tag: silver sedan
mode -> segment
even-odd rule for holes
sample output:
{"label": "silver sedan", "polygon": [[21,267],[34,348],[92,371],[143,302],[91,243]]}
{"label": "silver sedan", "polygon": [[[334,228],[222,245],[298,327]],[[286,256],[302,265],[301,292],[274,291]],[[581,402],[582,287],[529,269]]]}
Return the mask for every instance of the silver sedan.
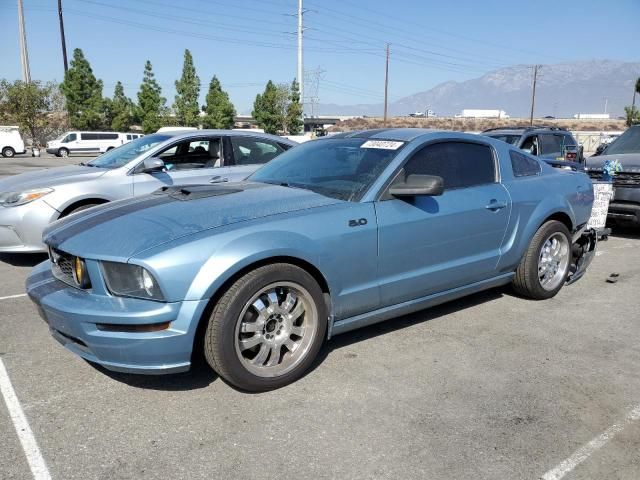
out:
{"label": "silver sedan", "polygon": [[287,139],[267,134],[228,130],[200,130],[157,133],[145,136],[110,151],[89,162],[17,175],[0,181],[0,252],[41,252],[46,250],[42,240],[42,231],[49,223],[71,214],[106,202],[149,193],[164,186],[213,182],[238,181],[245,178],[263,164],[297,144]]}

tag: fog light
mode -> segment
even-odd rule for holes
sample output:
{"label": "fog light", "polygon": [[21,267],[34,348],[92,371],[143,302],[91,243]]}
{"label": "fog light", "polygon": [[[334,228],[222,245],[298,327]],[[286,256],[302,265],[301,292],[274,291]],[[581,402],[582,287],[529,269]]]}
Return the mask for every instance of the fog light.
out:
{"label": "fog light", "polygon": [[86,270],[86,265],[84,261],[79,257],[74,257],[73,264],[73,276],[74,280],[79,287],[84,289],[89,288],[90,284],[89,277]]}

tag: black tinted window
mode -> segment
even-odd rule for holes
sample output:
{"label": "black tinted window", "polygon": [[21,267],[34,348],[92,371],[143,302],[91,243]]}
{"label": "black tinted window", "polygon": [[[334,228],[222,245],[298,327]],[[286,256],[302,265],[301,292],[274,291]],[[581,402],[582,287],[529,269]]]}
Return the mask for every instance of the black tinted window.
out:
{"label": "black tinted window", "polygon": [[92,133],[81,133],[81,140],[86,140],[84,141],[91,140],[97,140],[98,138],[98,134]]}
{"label": "black tinted window", "polygon": [[510,153],[511,163],[513,172],[515,177],[530,176],[537,175],[541,170],[540,164],[533,158],[527,156],[518,152],[512,150]]}
{"label": "black tinted window", "polygon": [[98,138],[102,140],[113,140],[118,138],[118,134],[116,133],[109,133],[105,134],[98,134]]}
{"label": "black tinted window", "polygon": [[539,134],[539,140],[540,144],[539,146],[541,154],[556,154],[560,155],[563,149],[564,137],[563,135],[549,134]]}
{"label": "black tinted window", "polygon": [[447,142],[428,145],[416,153],[405,165],[405,175],[418,174],[439,176],[443,178],[445,189],[462,188],[495,182],[495,167],[491,148],[487,146],[473,143]]}

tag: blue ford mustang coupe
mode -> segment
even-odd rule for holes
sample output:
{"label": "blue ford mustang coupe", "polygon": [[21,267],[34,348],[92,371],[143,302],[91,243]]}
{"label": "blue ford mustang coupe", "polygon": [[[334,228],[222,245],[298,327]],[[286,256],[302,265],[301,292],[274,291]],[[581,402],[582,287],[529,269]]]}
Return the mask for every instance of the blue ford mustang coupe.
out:
{"label": "blue ford mustang coupe", "polygon": [[511,283],[518,294],[539,300],[553,297],[563,286],[581,277],[596,251],[594,231],[585,229],[593,203],[592,181],[582,172],[556,169],[498,140],[469,134],[412,129],[385,129],[341,134],[303,144],[280,155],[243,182],[165,187],[144,197],[112,203],[70,216],[51,225],[43,234],[51,259],[37,266],[27,280],[27,290],[56,339],[71,351],[110,370],[151,374],[184,371],[191,366],[193,352],[203,350],[208,363],[224,380],[245,391],[260,391],[280,387],[297,379],[310,367],[325,338],[483,290]]}

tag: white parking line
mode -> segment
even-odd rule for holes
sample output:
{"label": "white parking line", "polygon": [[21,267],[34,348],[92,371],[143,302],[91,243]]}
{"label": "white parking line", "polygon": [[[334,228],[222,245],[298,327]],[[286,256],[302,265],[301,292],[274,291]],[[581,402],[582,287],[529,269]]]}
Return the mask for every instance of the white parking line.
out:
{"label": "white parking line", "polygon": [[571,456],[562,462],[557,466],[543,475],[539,480],[559,480],[581,463],[597,450],[606,444],[618,433],[624,429],[627,425],[636,420],[640,419],[640,405],[638,405],[626,416],[623,422],[611,426],[600,435],[581,447]]}
{"label": "white parking line", "polygon": [[5,300],[9,299],[23,297],[28,295],[26,293],[22,293],[22,294],[11,295],[2,297],[0,297],[0,300]]}
{"label": "white parking line", "polygon": [[12,385],[2,359],[0,357],[0,390],[7,406],[8,411],[25,454],[28,463],[35,480],[52,480],[45,462],[41,454],[37,444]]}

